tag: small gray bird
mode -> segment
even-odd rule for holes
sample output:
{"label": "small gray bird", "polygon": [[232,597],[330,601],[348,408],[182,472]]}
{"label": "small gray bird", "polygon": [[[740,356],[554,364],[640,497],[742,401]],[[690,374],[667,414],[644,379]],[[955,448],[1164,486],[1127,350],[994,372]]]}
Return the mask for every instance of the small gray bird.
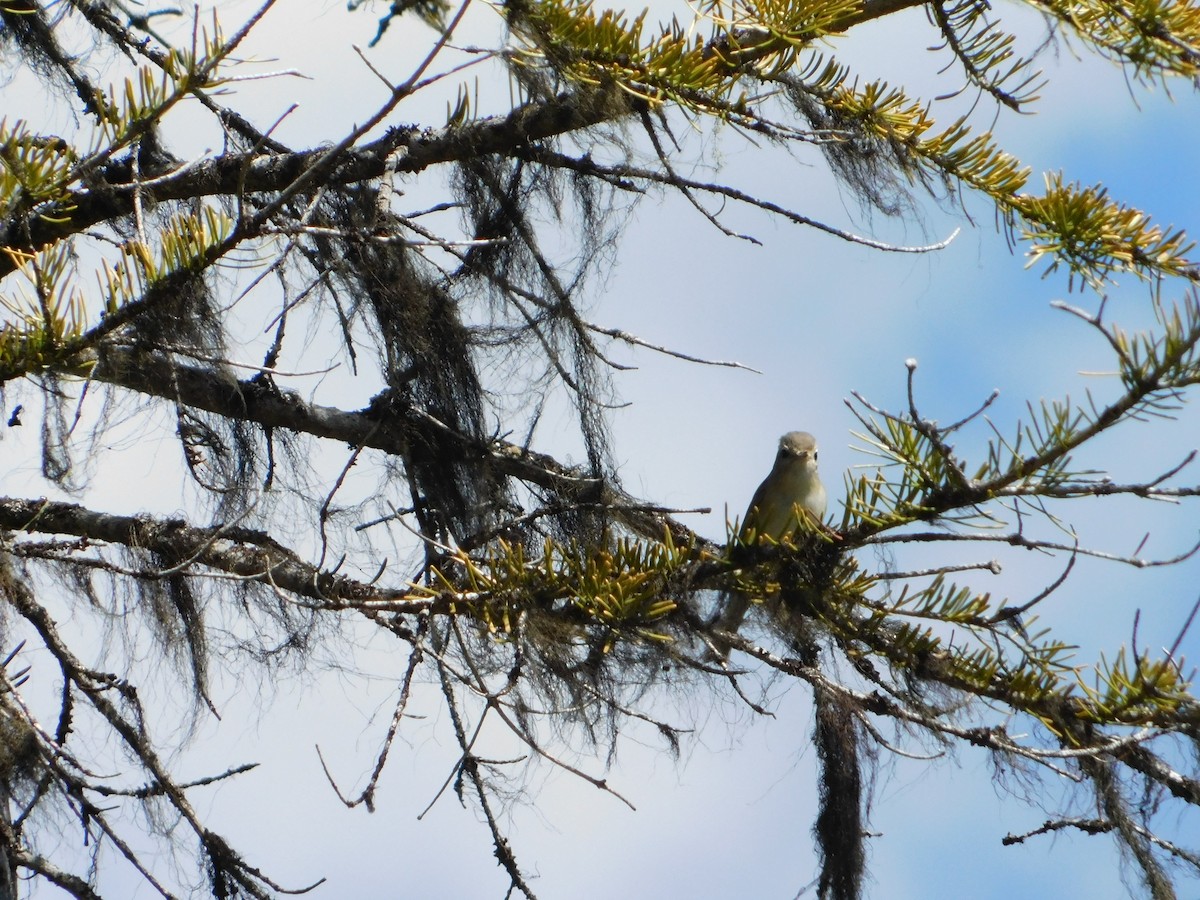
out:
{"label": "small gray bird", "polygon": [[[799,517],[806,513],[818,523],[823,519],[827,506],[826,492],[817,472],[818,449],[815,438],[809,432],[788,432],[781,437],[777,454],[771,471],[755,492],[743,521],[740,534],[745,539],[751,532],[778,541],[794,532],[800,526]],[[743,593],[724,594],[724,605],[714,622],[717,628],[731,633],[738,630],[750,604],[750,598]],[[715,659],[724,659],[728,654],[729,646],[717,643]]]}

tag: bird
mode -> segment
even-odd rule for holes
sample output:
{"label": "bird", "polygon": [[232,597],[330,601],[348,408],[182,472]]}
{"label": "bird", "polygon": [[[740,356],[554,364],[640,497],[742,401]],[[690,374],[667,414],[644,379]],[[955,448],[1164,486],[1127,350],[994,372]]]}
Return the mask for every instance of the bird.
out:
{"label": "bird", "polygon": [[[823,520],[827,507],[827,495],[818,473],[818,445],[812,434],[794,430],[781,437],[772,469],[755,492],[743,520],[739,534],[742,539],[760,540],[765,536],[777,542],[794,533],[800,525],[801,516],[819,523]],[[711,623],[723,631],[736,633],[750,605],[750,597],[740,591],[723,594],[724,605]],[[728,655],[729,645],[722,641],[714,641],[713,661],[724,660]]]}

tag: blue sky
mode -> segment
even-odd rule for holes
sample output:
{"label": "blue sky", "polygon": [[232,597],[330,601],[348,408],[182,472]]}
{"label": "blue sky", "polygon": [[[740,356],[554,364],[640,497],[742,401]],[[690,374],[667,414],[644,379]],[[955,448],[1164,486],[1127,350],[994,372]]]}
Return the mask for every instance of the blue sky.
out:
{"label": "blue sky", "polygon": [[[904,402],[905,358],[916,357],[918,400],[928,417],[953,422],[1000,388],[992,417],[1002,429],[1024,414],[1024,402],[1106,390],[1104,379],[1079,376],[1078,370],[1112,369],[1096,336],[1048,305],[1057,298],[1090,305],[1094,297],[1068,294],[1065,278],[1025,270],[1022,246],[1010,253],[986,205],[967,201],[978,228],[953,213],[924,208],[924,227],[897,227],[859,214],[854,202],[817,187],[822,175],[748,150],[731,152],[724,176],[741,186],[750,177],[762,194],[781,187],[835,223],[912,244],[943,237],[957,224],[965,229],[946,251],[919,257],[877,254],[783,224],[753,229],[766,245],[755,249],[721,237],[695,218],[672,227],[666,256],[700,261],[670,267],[668,304],[649,300],[662,297],[660,253],[641,264],[637,257],[664,229],[654,215],[679,215],[642,207],[607,299],[630,297],[625,314],[604,311],[637,334],[702,355],[738,360],[762,370],[764,375],[679,369],[641,354],[634,407],[616,419],[638,490],[681,507],[711,504],[718,514],[697,527],[719,537],[723,503],[736,516],[769,466],[776,435],[801,426],[820,436],[824,477],[869,461],[849,449],[855,424],[842,402],[852,389],[893,410]],[[1002,848],[1001,836],[1038,827],[1047,816],[992,785],[987,760],[975,751],[933,764],[900,761],[883,776],[871,823],[884,835],[873,843],[874,897],[1124,896],[1111,844],[1093,837],[1040,838],[1022,847]],[[995,127],[1001,144],[1038,170],[1061,171],[1084,182],[1105,181],[1113,195],[1152,214],[1158,222],[1186,225],[1200,214],[1200,181],[1194,170],[1200,106],[1187,86],[1176,86],[1173,102],[1161,89],[1129,89],[1121,71],[1099,60],[1076,61],[1067,54],[1045,60],[1051,80],[1035,117],[1001,116]],[[779,719],[734,733],[735,753],[695,754],[686,772],[706,772],[689,786],[714,800],[701,848],[725,846],[716,860],[703,855],[694,896],[790,897],[806,880],[807,819],[812,797],[811,754],[806,752],[807,706],[789,697]],[[1089,565],[1043,609],[1043,620],[1082,645],[1080,662],[1130,640],[1134,610],[1141,608],[1141,646],[1169,645],[1194,599],[1199,570],[1194,562],[1170,571],[1138,572],[1113,565]],[[1099,548],[1130,553],[1145,533],[1158,556],[1172,555],[1196,540],[1196,510],[1090,503],[1067,515]],[[1119,481],[1143,478],[1178,461],[1200,441],[1196,412],[1187,410],[1177,423],[1154,423],[1105,438],[1102,461]],[[916,72],[917,62],[897,62],[894,47],[923,26],[917,13],[845,38],[855,58]],[[1001,578],[977,578],[980,586],[1010,597],[1032,596],[1055,577],[1059,565],[1009,557]],[[1146,290],[1127,278],[1110,308],[1114,317],[1141,321]],[[655,389],[673,369],[688,388],[665,393]],[[641,455],[628,446],[647,437],[661,452]],[[1193,632],[1182,646],[1194,659],[1200,640]],[[699,472],[678,461],[700,458]],[[964,555],[986,561],[990,552]]]}
{"label": "blue sky", "polygon": [[[892,409],[904,401],[905,359],[916,357],[918,397],[927,416],[955,420],[1001,389],[993,419],[1009,429],[1027,402],[1105,388],[1104,380],[1076,373],[1106,367],[1104,349],[1086,328],[1048,305],[1068,296],[1065,278],[1025,270],[1021,246],[1011,253],[985,204],[967,199],[974,226],[958,210],[922,205],[918,221],[893,222],[863,214],[854,199],[832,188],[820,160],[755,148],[730,131],[704,143],[723,159],[719,179],[850,230],[906,244],[926,243],[963,229],[947,250],[922,256],[884,254],[731,208],[727,221],[764,242],[758,247],[722,236],[677,196],[649,196],[634,207],[611,277],[596,287],[590,318],[689,353],[746,363],[764,374],[694,366],[644,351],[613,350],[616,358],[639,368],[614,377],[615,392],[631,405],[611,414],[625,487],[651,501],[715,511],[684,520],[708,537],[721,538],[725,511],[738,516],[770,464],[778,434],[800,427],[817,433],[836,515],[839,474],[871,460],[852,450],[854,422],[843,402],[853,389]],[[777,683],[771,690],[775,718],[757,719],[729,696],[714,701],[706,685],[660,701],[663,716],[699,727],[677,765],[652,733],[631,731],[609,777],[638,812],[547,766],[529,769],[528,800],[506,810],[512,843],[543,897],[793,897],[813,876],[809,834],[815,789],[806,691]],[[313,896],[494,897],[504,890],[483,826],[449,795],[418,823],[455,755],[432,691],[417,706],[432,719],[413,723],[384,778],[377,814],[344,811],[324,781],[312,746],[319,742],[333,771],[352,783],[370,767],[400,664],[391,645],[376,638],[361,661],[378,679],[285,680],[257,691],[222,683],[224,721],[203,725],[187,765],[262,760],[264,767],[201,800],[262,867],[295,885],[326,875],[330,885]],[[872,897],[1124,897],[1110,841],[1066,836],[1003,849],[1000,837],[1039,826],[1047,816],[994,786],[986,758],[968,749],[932,764],[903,759],[883,766],[872,818]],[[1166,221],[1200,229],[1200,183],[1193,160],[1200,141],[1200,98],[1187,87],[1132,89],[1115,66],[1064,51],[1043,59],[1051,81],[1034,117],[999,116],[999,142],[1035,168],[1108,184],[1114,195]],[[298,102],[279,134],[296,145],[332,139],[381,100],[350,46],[373,36],[372,15],[348,16],[340,4],[307,4],[271,14],[246,52],[280,58],[260,68],[304,72],[237,86],[239,105],[264,125]],[[1141,642],[1168,645],[1194,598],[1200,568],[1193,564],[1150,573],[1087,563],[1044,610],[1044,618],[1090,650],[1127,643],[1135,609],[1142,608]],[[946,58],[925,52],[934,35],[916,11],[856,31],[831,45],[863,68],[930,98],[958,85],[931,78]],[[1099,549],[1129,553],[1148,531],[1148,555],[1169,556],[1196,540],[1196,509],[1114,503],[1083,505],[1077,525]],[[1178,422],[1125,429],[1101,448],[1118,481],[1149,477],[1200,444],[1197,414],[1186,409]],[[1032,596],[1057,574],[1061,563],[1009,556],[1002,576],[978,583],[1013,598]],[[396,27],[370,57],[399,80],[427,44],[427,31]],[[1130,281],[1114,294],[1114,314],[1139,320],[1146,290]],[[401,109],[397,121],[442,122],[445,97]],[[218,137],[204,125],[179,137],[181,153],[219,147]],[[98,479],[94,505],[113,509],[138,500]],[[131,441],[123,450],[149,473],[174,467]],[[1038,37],[1036,18],[1012,8],[1031,47]],[[345,382],[345,406],[357,407],[373,391]],[[28,85],[4,99],[36,109],[37,92]],[[571,451],[550,422],[542,449]],[[229,31],[247,4],[222,4]],[[576,762],[598,774],[604,762],[581,751]],[[504,103],[504,87],[486,82],[482,95]],[[963,446],[978,447],[988,434],[982,427]],[[1192,634],[1183,647],[1198,656],[1200,636]],[[495,757],[514,748],[497,734]],[[287,47],[273,42],[288,27]],[[324,388],[342,389],[339,373]]]}

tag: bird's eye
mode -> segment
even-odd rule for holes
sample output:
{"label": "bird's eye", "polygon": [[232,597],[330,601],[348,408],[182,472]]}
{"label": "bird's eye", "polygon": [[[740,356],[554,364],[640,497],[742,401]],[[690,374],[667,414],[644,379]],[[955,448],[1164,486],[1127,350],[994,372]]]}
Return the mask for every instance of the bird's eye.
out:
{"label": "bird's eye", "polygon": [[812,454],[813,460],[817,461],[819,456],[819,452],[815,450],[814,450]]}

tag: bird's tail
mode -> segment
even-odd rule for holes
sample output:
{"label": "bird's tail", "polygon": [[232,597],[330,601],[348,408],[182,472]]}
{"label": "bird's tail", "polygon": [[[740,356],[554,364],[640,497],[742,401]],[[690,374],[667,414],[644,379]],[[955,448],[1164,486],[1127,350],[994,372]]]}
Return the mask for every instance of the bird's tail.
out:
{"label": "bird's tail", "polygon": [[[710,623],[711,627],[718,631],[736,634],[739,630],[750,605],[748,596],[739,592],[722,592],[717,611]],[[712,647],[705,657],[706,662],[719,663],[727,660],[731,647],[729,641],[715,634],[711,639]]]}

